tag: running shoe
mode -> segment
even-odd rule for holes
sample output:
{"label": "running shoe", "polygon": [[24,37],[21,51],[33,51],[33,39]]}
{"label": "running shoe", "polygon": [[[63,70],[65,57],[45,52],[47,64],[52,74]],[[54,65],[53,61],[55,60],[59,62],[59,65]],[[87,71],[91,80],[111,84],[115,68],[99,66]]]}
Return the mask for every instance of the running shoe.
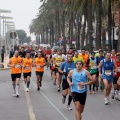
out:
{"label": "running shoe", "polygon": [[62,97],[62,103],[65,104],[66,98],[67,97]]}
{"label": "running shoe", "polygon": [[26,92],[29,92],[29,90],[30,89],[26,88]]}
{"label": "running shoe", "polygon": [[115,94],[115,100],[118,100],[118,91],[116,89]]}
{"label": "running shoe", "polygon": [[68,105],[67,107],[67,111],[68,109],[69,111],[73,109]]}
{"label": "running shoe", "polygon": [[108,105],[109,103],[108,98],[105,98],[105,105]]}
{"label": "running shoe", "polygon": [[16,93],[13,93],[13,97],[16,97]]}
{"label": "running shoe", "polygon": [[58,92],[60,92],[60,87],[58,87]]}
{"label": "running shoe", "polygon": [[95,91],[92,91],[92,94],[95,94]]}
{"label": "running shoe", "polygon": [[90,89],[88,93],[91,94],[92,93]]}
{"label": "running shoe", "polygon": [[56,85],[56,81],[55,82],[54,80],[53,85]]}
{"label": "running shoe", "polygon": [[19,94],[16,94],[16,97],[19,98]]}
{"label": "running shoe", "polygon": [[40,87],[38,87],[37,89],[39,92],[40,88]]}
{"label": "running shoe", "polygon": [[115,98],[115,94],[112,90],[111,94],[111,98],[114,99]]}

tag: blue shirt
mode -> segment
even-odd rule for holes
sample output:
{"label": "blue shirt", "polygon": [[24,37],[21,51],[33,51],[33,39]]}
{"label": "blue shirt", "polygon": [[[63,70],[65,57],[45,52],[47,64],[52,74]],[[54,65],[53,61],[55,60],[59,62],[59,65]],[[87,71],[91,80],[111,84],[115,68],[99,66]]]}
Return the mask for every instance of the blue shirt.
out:
{"label": "blue shirt", "polygon": [[[63,62],[60,67],[60,71],[61,69],[62,71],[67,73],[68,74],[70,70],[74,70],[72,69],[76,68],[76,66],[74,62],[70,63],[66,62]],[[63,75],[63,79],[67,79],[67,76]]]}
{"label": "blue shirt", "polygon": [[97,65],[99,65],[100,61],[106,58],[103,56],[101,57],[96,57],[97,59]]}
{"label": "blue shirt", "polygon": [[72,92],[82,93],[87,91],[87,86],[85,86],[82,88],[81,88],[77,85],[81,82],[82,82],[86,83],[88,80],[87,81],[86,70],[82,70],[81,72],[77,72],[75,68],[72,75],[72,81],[73,85],[72,86]]}

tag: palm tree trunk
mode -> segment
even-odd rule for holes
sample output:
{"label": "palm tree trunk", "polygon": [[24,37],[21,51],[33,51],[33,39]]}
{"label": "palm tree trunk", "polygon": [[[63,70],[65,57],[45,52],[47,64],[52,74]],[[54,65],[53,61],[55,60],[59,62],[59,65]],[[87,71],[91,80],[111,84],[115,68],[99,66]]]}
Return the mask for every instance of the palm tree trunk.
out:
{"label": "palm tree trunk", "polygon": [[89,47],[89,52],[92,52],[93,48],[93,44],[92,35],[92,0],[88,0],[88,33]]}
{"label": "palm tree trunk", "polygon": [[120,50],[120,0],[119,1],[119,28],[118,29],[119,33],[118,38],[117,51],[118,53]]}
{"label": "palm tree trunk", "polygon": [[112,48],[111,39],[112,32],[111,29],[112,18],[111,7],[111,0],[109,0],[108,5],[108,40],[109,50],[110,52]]}
{"label": "palm tree trunk", "polygon": [[102,30],[102,50],[105,51],[106,47],[106,29],[103,25]]}
{"label": "palm tree trunk", "polygon": [[97,0],[97,10],[96,14],[97,12],[96,17],[96,22],[97,20],[96,27],[96,48],[94,49],[98,50],[96,49],[101,48],[101,23],[102,25],[101,21],[102,22],[101,18],[102,10],[102,0]]}
{"label": "palm tree trunk", "polygon": [[63,43],[64,49],[66,46],[66,42],[65,38],[66,40],[65,35],[65,11],[63,9],[62,19],[62,23],[63,23],[62,27],[62,31]]}
{"label": "palm tree trunk", "polygon": [[55,41],[54,38],[54,30],[53,21],[51,21],[51,45],[53,46]]}

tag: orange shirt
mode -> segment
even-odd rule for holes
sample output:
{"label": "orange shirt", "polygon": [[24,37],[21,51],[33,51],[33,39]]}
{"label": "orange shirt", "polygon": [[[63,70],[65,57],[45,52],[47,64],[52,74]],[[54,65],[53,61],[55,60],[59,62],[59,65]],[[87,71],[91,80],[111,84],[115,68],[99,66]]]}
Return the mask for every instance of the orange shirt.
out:
{"label": "orange shirt", "polygon": [[28,73],[32,71],[32,59],[31,58],[27,59],[29,58],[25,58],[23,61],[23,66],[26,66],[24,67],[23,67],[22,71],[24,72],[22,73]]}
{"label": "orange shirt", "polygon": [[85,69],[89,68],[88,67],[86,64],[89,58],[88,54],[82,55],[84,54],[79,54],[79,57],[83,58],[84,62],[84,64],[83,68]]}
{"label": "orange shirt", "polygon": [[19,57],[12,57],[11,60],[11,65],[15,65],[16,66],[11,68],[11,73],[14,74],[21,73],[21,66],[18,64],[22,64],[22,58],[18,56]]}
{"label": "orange shirt", "polygon": [[45,62],[44,58],[40,57],[42,58],[37,58],[39,57],[35,58],[35,62],[36,68],[35,66],[35,71],[42,72],[44,71],[44,66],[42,67],[40,66],[45,64]]}

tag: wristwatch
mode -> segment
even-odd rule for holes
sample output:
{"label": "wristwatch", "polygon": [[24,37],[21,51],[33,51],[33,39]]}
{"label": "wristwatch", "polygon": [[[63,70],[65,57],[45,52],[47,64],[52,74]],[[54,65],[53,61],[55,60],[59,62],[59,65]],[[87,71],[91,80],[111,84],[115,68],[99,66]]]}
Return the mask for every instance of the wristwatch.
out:
{"label": "wristwatch", "polygon": [[85,83],[85,86],[87,86],[87,83]]}

